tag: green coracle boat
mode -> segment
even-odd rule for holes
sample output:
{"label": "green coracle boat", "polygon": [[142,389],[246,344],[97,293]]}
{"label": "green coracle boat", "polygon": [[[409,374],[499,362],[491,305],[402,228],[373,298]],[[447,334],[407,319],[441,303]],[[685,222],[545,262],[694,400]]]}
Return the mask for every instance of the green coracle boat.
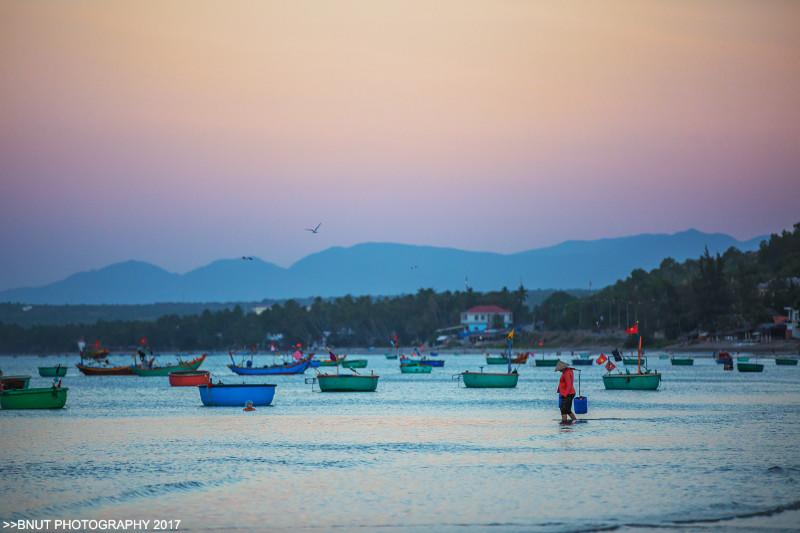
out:
{"label": "green coracle boat", "polygon": [[560,359],[547,359],[541,358],[543,359],[534,359],[536,368],[537,367],[555,367]]}
{"label": "green coracle boat", "polygon": [[385,354],[385,358],[388,360],[394,360],[398,359],[398,354]]}
{"label": "green coracle boat", "polygon": [[27,389],[29,387],[29,383],[31,376],[27,375],[20,375],[18,376],[4,376],[0,377],[0,384],[2,389],[7,390]]}
{"label": "green coracle boat", "polygon": [[674,366],[693,366],[694,362],[694,358],[679,358],[673,357],[671,360],[671,364]]}
{"label": "green coracle boat", "polygon": [[742,357],[737,357],[737,362],[747,362],[751,359],[750,358],[749,356],[740,356]]}
{"label": "green coracle boat", "polygon": [[518,382],[519,374],[515,371],[507,373],[470,372],[466,371],[460,374],[466,388],[515,388]]}
{"label": "green coracle boat", "polygon": [[190,361],[168,366],[158,367],[151,367],[133,366],[131,369],[134,374],[139,376],[146,377],[167,376],[173,372],[189,370],[197,370],[206,358],[205,354]]}
{"label": "green coracle boat", "polygon": [[[623,357],[623,361],[624,365],[629,365],[634,366],[638,365],[638,358],[636,357]],[[647,360],[646,358],[642,358],[642,364],[646,365],[647,364]]]}
{"label": "green coracle boat", "polygon": [[400,367],[401,373],[406,374],[430,374],[433,367],[426,365],[422,365],[415,363],[409,364],[401,364]]}
{"label": "green coracle boat", "polygon": [[47,387],[43,388],[35,388],[15,390],[5,390],[0,393],[0,407],[5,410],[20,409],[59,409],[64,407],[67,397],[68,388]]}
{"label": "green coracle boat", "polygon": [[[626,373],[620,373],[614,374],[608,373],[603,376],[603,382],[606,390],[657,390],[661,381],[661,374],[656,371],[642,370],[642,362],[646,363],[646,359],[642,358],[642,346],[643,340],[641,334],[639,337],[637,356],[635,359],[629,358],[624,358],[625,364],[634,364],[638,367],[636,373],[631,373],[626,369]],[[632,363],[628,363],[628,359],[632,359]]]}
{"label": "green coracle boat", "polygon": [[321,392],[374,392],[377,387],[379,376],[374,375],[319,374],[316,378]]}
{"label": "green coracle boat", "polygon": [[776,365],[785,366],[797,366],[798,364],[798,359],[788,358],[776,358],[775,361]]}
{"label": "green coracle boat", "polygon": [[757,363],[741,362],[737,362],[737,370],[740,372],[763,372],[764,366],[763,364]]}
{"label": "green coracle boat", "polygon": [[41,377],[62,377],[66,375],[67,371],[67,367],[62,365],[58,365],[54,367],[38,367],[38,372]]}
{"label": "green coracle boat", "polygon": [[657,372],[650,372],[646,373],[629,373],[607,374],[603,376],[603,382],[606,390],[657,390],[661,381],[661,374]]}
{"label": "green coracle boat", "polygon": [[368,363],[367,359],[353,359],[351,360],[349,359],[342,362],[342,367],[347,368],[366,368]]}
{"label": "green coracle boat", "polygon": [[325,360],[319,360],[319,364],[316,366],[325,367],[333,367],[338,366],[342,364],[342,360],[336,359],[338,360],[333,361],[328,359],[323,359]]}

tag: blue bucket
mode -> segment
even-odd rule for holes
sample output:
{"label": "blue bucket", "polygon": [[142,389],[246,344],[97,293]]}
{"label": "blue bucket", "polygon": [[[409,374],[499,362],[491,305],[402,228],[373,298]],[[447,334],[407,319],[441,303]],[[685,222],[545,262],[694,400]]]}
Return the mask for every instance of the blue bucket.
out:
{"label": "blue bucket", "polygon": [[586,414],[588,411],[588,398],[584,396],[579,396],[573,399],[573,409],[575,414]]}

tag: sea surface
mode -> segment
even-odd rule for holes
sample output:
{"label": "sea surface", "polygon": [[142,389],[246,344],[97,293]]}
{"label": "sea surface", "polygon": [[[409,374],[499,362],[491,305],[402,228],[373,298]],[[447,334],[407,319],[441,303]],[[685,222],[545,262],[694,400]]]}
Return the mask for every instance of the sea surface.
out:
{"label": "sea surface", "polygon": [[[800,522],[800,367],[779,367],[769,358],[762,374],[726,372],[710,358],[697,359],[693,367],[676,367],[650,353],[649,366],[664,372],[660,391],[605,391],[600,366],[582,367],[580,386],[590,405],[584,423],[561,427],[555,391],[559,375],[551,368],[522,366],[517,389],[465,389],[452,375],[486,364],[481,355],[444,355],[445,365],[428,375],[401,375],[397,362],[375,352],[362,356],[370,360],[367,370],[381,375],[376,393],[320,393],[303,379],[315,375],[242,378],[227,370],[228,356],[210,355],[203,367],[224,382],[277,382],[274,404],[248,413],[239,408],[203,408],[196,388],[169,388],[166,377],[86,377],[75,370],[76,357],[0,357],[4,374],[34,374],[31,386],[47,386],[52,380],[38,377],[37,366],[70,364],[62,385],[69,387],[67,408],[57,411],[0,411],[0,519],[93,519],[180,520],[179,531],[231,530],[401,532],[511,532],[676,529],[682,531],[796,530]],[[116,357],[117,364],[130,362],[130,357]],[[258,365],[272,360],[262,355]]]}

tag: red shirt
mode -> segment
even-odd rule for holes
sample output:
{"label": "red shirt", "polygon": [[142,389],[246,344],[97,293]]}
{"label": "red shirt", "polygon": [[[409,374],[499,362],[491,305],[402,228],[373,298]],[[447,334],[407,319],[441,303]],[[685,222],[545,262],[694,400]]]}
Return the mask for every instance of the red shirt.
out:
{"label": "red shirt", "polygon": [[575,394],[574,383],[574,377],[572,368],[566,368],[562,373],[558,386],[557,390],[560,396],[565,397],[571,394],[573,395]]}

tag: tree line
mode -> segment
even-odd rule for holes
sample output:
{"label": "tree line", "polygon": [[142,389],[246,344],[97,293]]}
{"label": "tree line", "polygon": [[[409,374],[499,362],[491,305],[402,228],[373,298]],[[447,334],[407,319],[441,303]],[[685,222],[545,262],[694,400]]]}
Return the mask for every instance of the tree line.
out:
{"label": "tree line", "polygon": [[532,318],[526,302],[527,290],[521,286],[513,291],[504,288],[499,291],[480,293],[470,290],[438,293],[430,289],[421,289],[415,294],[392,297],[348,296],[332,299],[316,298],[304,305],[293,300],[273,304],[258,314],[247,311],[240,306],[216,311],[205,310],[199,314],[182,316],[170,314],[151,321],[133,320],[99,321],[93,324],[37,325],[26,327],[15,324],[0,324],[0,353],[42,353],[75,351],[77,339],[83,338],[90,344],[97,340],[115,350],[132,349],[141,337],[146,337],[155,350],[224,350],[255,345],[263,348],[272,344],[284,347],[300,342],[306,345],[323,342],[332,346],[387,346],[395,334],[402,345],[416,345],[436,339],[437,330],[459,325],[461,313],[474,305],[495,304],[511,310],[520,322],[529,322]]}
{"label": "tree line", "polygon": [[619,330],[638,321],[646,337],[658,333],[671,340],[703,333],[714,335],[736,334],[772,320],[772,316],[785,313],[784,307],[800,308],[800,224],[796,224],[792,230],[773,235],[754,252],[744,252],[732,247],[723,254],[710,255],[707,250],[700,258],[678,262],[670,258],[664,259],[659,267],[649,272],[639,269],[633,271],[628,277],[585,298],[578,298],[563,292],[555,293],[537,307],[534,314],[538,323],[548,330]]}

